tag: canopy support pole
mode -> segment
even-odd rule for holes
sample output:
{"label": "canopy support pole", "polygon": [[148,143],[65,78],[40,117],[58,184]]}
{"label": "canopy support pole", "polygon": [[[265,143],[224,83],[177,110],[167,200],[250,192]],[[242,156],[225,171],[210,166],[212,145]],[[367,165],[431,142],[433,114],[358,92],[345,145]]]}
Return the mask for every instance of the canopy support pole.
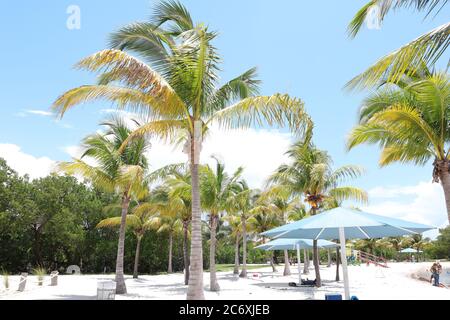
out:
{"label": "canopy support pole", "polygon": [[343,272],[344,286],[345,296],[345,300],[350,300],[349,283],[348,275],[347,262],[345,241],[345,236],[344,227],[339,227],[339,233],[341,252],[341,260]]}
{"label": "canopy support pole", "polygon": [[301,261],[300,250],[300,246],[299,244],[295,245],[297,246],[297,252],[298,268],[299,283],[301,286]]}

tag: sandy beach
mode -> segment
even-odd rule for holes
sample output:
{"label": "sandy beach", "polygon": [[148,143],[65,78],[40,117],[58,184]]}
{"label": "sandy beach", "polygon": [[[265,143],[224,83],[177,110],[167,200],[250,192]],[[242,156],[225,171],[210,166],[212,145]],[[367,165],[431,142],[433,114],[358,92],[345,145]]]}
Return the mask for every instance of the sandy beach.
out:
{"label": "sandy beach", "polygon": [[[314,299],[323,300],[326,293],[343,293],[343,282],[334,282],[335,266],[328,268],[322,265],[321,270],[323,284],[322,288],[298,287],[289,287],[288,282],[298,282],[297,266],[291,266],[292,276],[282,277],[283,266],[279,265],[277,273],[272,273],[269,267],[249,271],[249,279],[241,279],[229,272],[219,272],[218,277],[221,291],[217,293],[208,291],[209,274],[205,273],[204,279],[206,300],[225,300],[229,299],[238,300],[309,300]],[[350,286],[350,293],[362,300],[391,300],[395,299],[430,300],[450,300],[450,289],[432,287],[429,282],[418,280],[413,276],[420,271],[430,267],[430,263],[390,263],[388,269],[372,266],[349,266]],[[113,279],[114,275],[63,275],[58,278],[58,286],[54,287],[49,286],[51,280],[47,276],[43,287],[37,287],[37,279],[34,275],[28,278],[27,286],[24,292],[16,292],[20,276],[10,276],[10,288],[7,292],[2,285],[0,293],[0,299],[29,300],[96,300],[97,280]],[[159,299],[164,300],[185,300],[187,287],[183,285],[183,275],[178,273],[169,275],[141,276],[137,279],[127,276],[128,295],[116,295],[116,300],[142,299],[147,300]],[[314,279],[314,272],[312,268],[309,275],[302,275],[303,279]],[[443,263],[445,278],[449,271],[450,263]]]}

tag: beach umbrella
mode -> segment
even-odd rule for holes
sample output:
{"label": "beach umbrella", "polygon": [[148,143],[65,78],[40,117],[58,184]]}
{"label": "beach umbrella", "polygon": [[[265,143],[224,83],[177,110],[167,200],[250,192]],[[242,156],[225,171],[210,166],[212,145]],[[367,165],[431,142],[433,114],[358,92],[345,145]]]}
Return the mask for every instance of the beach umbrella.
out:
{"label": "beach umbrella", "polygon": [[[263,244],[256,247],[255,248],[266,250],[286,250],[305,249],[309,249],[313,247],[313,240],[309,239],[297,239],[279,238]],[[333,242],[325,240],[318,240],[318,246],[322,248],[332,248],[337,246],[337,244]]]}
{"label": "beach umbrella", "polygon": [[[299,283],[301,283],[301,268],[300,249],[308,249],[313,248],[313,240],[309,239],[290,239],[282,238],[280,239],[276,239],[258,246],[254,248],[256,248],[268,251],[271,250],[297,250],[298,268],[299,279]],[[318,248],[332,248],[337,247],[337,244],[333,242],[325,240],[318,240]]]}
{"label": "beach umbrella", "polygon": [[345,299],[350,299],[348,276],[346,252],[345,243],[346,239],[362,239],[381,238],[391,236],[401,236],[421,233],[436,228],[434,227],[407,221],[368,213],[359,210],[346,208],[338,207],[304,219],[278,227],[262,233],[265,236],[277,238],[301,238],[318,240],[319,239],[340,239],[342,267],[344,279]]}
{"label": "beach umbrella", "polygon": [[[399,251],[401,253],[409,253],[410,255],[411,261],[412,259],[412,254],[415,253],[422,253],[423,251],[418,250],[411,248],[407,248]],[[413,260],[412,262],[414,262]]]}
{"label": "beach umbrella", "polygon": [[418,250],[411,248],[407,248],[402,250],[398,251],[401,253],[422,253],[423,251]]}

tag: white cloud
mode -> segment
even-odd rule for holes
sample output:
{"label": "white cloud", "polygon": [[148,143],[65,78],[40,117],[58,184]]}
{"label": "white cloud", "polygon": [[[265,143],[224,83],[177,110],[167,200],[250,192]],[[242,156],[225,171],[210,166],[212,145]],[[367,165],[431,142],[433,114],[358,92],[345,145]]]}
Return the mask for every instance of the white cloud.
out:
{"label": "white cloud", "polygon": [[[42,117],[52,117],[54,114],[51,112],[43,110],[27,109],[14,114],[14,116],[22,118],[25,118],[31,115],[34,115]],[[70,129],[74,128],[73,125],[66,123],[59,119],[54,119],[53,121],[60,127],[64,129]]]}
{"label": "white cloud", "polygon": [[31,114],[36,115],[49,117],[53,115],[53,113],[47,111],[41,110],[27,110],[24,112]]}
{"label": "white cloud", "polygon": [[53,115],[52,113],[47,111],[41,110],[31,109],[27,109],[14,114],[15,116],[25,118],[23,117],[27,117],[31,115],[43,116],[44,117],[49,117]]}
{"label": "white cloud", "polygon": [[7,164],[21,175],[28,174],[32,180],[33,179],[44,177],[51,173],[56,162],[47,157],[35,157],[31,155],[24,153],[19,146],[12,144],[0,144],[0,156],[6,160]]}
{"label": "white cloud", "polygon": [[[371,200],[371,204],[362,209],[366,211],[374,213],[431,225],[439,227],[445,227],[448,223],[447,213],[443,191],[441,185],[437,183],[425,182],[421,182],[416,185],[406,186],[378,187],[374,188],[369,191],[369,197]],[[436,234],[436,231],[426,234],[432,237]]]}
{"label": "white cloud", "polygon": [[[261,187],[265,179],[282,163],[287,162],[288,158],[284,154],[291,143],[291,135],[275,130],[257,130],[253,129],[243,130],[229,130],[225,131],[212,127],[208,136],[203,145],[201,159],[202,163],[214,164],[216,162],[210,157],[215,154],[219,159],[225,163],[227,172],[231,173],[239,167],[244,167],[244,171],[243,175],[251,187]],[[152,147],[148,153],[148,157],[152,170],[157,169],[171,163],[187,162],[187,155],[182,152],[182,147],[177,148],[156,141],[152,143]]]}

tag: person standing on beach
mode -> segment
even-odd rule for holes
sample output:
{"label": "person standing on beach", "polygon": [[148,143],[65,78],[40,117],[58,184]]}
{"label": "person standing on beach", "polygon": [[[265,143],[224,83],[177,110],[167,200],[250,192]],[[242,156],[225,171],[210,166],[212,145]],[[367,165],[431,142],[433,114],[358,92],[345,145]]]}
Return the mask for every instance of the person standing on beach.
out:
{"label": "person standing on beach", "polygon": [[439,288],[439,276],[442,271],[442,267],[439,260],[437,260],[432,266],[430,270],[432,273],[432,278],[434,281],[433,286],[438,286]]}

